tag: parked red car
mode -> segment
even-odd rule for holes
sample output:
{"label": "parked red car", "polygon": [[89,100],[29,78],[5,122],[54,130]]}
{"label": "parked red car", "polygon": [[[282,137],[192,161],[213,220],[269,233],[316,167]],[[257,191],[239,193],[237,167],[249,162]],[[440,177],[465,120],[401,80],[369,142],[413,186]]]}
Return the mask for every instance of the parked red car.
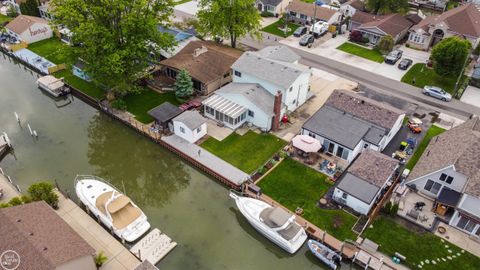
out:
{"label": "parked red car", "polygon": [[190,110],[198,108],[202,105],[200,101],[198,100],[194,99],[189,101],[188,101],[180,105],[179,108],[185,111],[186,110]]}

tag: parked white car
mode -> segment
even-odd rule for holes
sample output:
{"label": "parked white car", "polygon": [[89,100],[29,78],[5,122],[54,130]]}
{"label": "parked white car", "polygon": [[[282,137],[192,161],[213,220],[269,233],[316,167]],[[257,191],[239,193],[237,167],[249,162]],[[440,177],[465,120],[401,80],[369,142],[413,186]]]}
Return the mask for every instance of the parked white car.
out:
{"label": "parked white car", "polygon": [[451,101],[452,97],[450,93],[445,92],[442,88],[434,86],[429,86],[427,85],[423,87],[422,93],[428,96],[432,96],[433,97],[441,100],[446,102]]}

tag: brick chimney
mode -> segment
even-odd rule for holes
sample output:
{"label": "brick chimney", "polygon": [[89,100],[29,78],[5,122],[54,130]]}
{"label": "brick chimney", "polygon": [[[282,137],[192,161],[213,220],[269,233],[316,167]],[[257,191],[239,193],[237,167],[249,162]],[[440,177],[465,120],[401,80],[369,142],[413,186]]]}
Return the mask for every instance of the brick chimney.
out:
{"label": "brick chimney", "polygon": [[272,130],[274,131],[278,130],[280,122],[282,102],[282,93],[281,91],[277,91],[277,93],[274,98],[274,104],[273,111],[274,115],[272,125]]}

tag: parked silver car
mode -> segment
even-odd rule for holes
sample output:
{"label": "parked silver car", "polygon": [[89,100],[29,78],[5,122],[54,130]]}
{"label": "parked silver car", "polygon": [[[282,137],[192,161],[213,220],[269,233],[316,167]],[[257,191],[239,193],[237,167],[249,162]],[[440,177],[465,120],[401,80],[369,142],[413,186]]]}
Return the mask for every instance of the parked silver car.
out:
{"label": "parked silver car", "polygon": [[431,97],[437,98],[444,101],[451,101],[452,97],[451,94],[450,94],[446,92],[441,88],[435,86],[431,86],[425,85],[427,86],[424,86],[422,93],[428,96],[433,96]]}

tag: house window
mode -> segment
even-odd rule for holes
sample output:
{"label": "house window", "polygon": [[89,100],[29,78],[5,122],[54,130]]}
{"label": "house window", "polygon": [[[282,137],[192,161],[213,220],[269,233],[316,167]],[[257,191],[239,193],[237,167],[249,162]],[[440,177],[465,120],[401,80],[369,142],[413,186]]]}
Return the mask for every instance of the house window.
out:
{"label": "house window", "polygon": [[197,128],[197,133],[200,133],[202,129],[202,127],[201,126]]}
{"label": "house window", "polygon": [[237,71],[234,71],[235,76],[240,77],[242,76],[241,72]]}
{"label": "house window", "polygon": [[442,173],[439,179],[439,180],[444,181],[448,184],[451,184],[453,181],[453,177],[451,176],[445,175],[447,174]]}
{"label": "house window", "polygon": [[349,150],[344,148],[343,151],[341,158],[345,160],[347,160],[350,152]]}
{"label": "house window", "polygon": [[293,88],[294,87],[290,87],[289,90],[289,92],[292,92]]}
{"label": "house window", "polygon": [[447,177],[447,175],[443,173],[442,173],[439,179],[439,180],[444,181],[445,181],[445,180]]}
{"label": "house window", "polygon": [[433,180],[428,179],[424,187],[424,189],[436,195],[440,189],[442,185],[438,183],[433,181]]}
{"label": "house window", "polygon": [[210,107],[206,106],[205,109],[206,113],[212,116],[214,116],[214,109]]}
{"label": "house window", "polygon": [[364,148],[363,146],[364,149],[368,148],[369,144],[364,144]]}
{"label": "house window", "polygon": [[461,229],[465,230],[469,232],[472,232],[476,225],[477,224],[473,221],[467,218],[468,217],[461,216],[458,222],[457,223],[457,227]]}
{"label": "house window", "polygon": [[446,180],[447,185],[448,184],[451,184],[453,181],[453,177],[449,176],[448,176]]}
{"label": "house window", "polygon": [[294,17],[296,17],[297,13],[296,15],[296,12],[290,11],[290,15]]}
{"label": "house window", "polygon": [[479,226],[475,234],[477,237],[480,237],[480,228]]}
{"label": "house window", "polygon": [[300,19],[307,19],[307,16],[303,14],[300,14]]}
{"label": "house window", "polygon": [[342,157],[344,149],[343,147],[339,146],[337,148],[336,156],[341,157]]}
{"label": "house window", "polygon": [[274,12],[275,10],[275,8],[274,7],[270,5],[266,5],[266,10],[270,12]]}
{"label": "house window", "polygon": [[296,103],[296,99],[295,98],[292,102],[292,104],[295,104]]}
{"label": "house window", "polygon": [[180,127],[180,131],[181,133],[185,133],[185,129],[182,127]]}
{"label": "house window", "polygon": [[344,192],[343,191],[342,198],[346,200],[348,198],[348,194]]}
{"label": "house window", "polygon": [[250,110],[248,110],[248,116],[253,117],[254,117],[254,112]]}
{"label": "house window", "polygon": [[241,118],[241,120],[244,120],[246,117],[246,113],[244,113],[246,112],[242,113]]}
{"label": "house window", "polygon": [[223,77],[226,78],[230,76],[230,72],[226,72],[228,73],[225,73]]}
{"label": "house window", "polygon": [[313,138],[316,138],[316,135],[314,133],[310,132],[309,131],[308,136],[309,136]]}

